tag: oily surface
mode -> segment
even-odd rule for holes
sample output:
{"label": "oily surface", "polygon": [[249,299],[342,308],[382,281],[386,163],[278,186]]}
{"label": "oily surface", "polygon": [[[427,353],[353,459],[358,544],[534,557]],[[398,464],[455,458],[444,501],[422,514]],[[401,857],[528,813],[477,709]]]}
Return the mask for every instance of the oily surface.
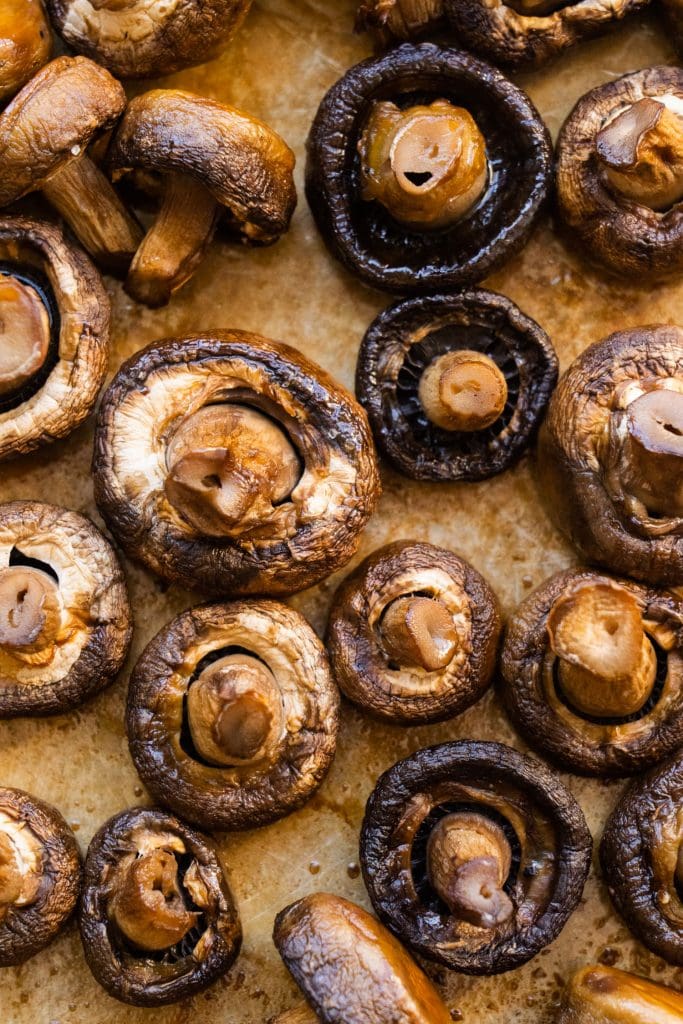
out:
{"label": "oily surface", "polygon": [[[287,902],[320,888],[368,905],[356,867],[358,831],[366,799],[378,774],[400,757],[424,745],[452,738],[499,739],[524,749],[492,695],[454,722],[412,730],[372,723],[345,705],[337,760],[326,783],[306,809],[263,831],[221,838],[220,845],[245,925],[244,952],[228,976],[205,994],[178,1006],[149,1011],[120,1006],[100,989],[85,967],[74,928],[24,967],[0,973],[1,1017],[12,1024],[183,1024],[187,1022],[261,1024],[296,1001],[296,992],[270,940],[274,916]],[[218,245],[192,282],[166,310],[149,312],[135,306],[111,280],[115,350],[111,369],[150,340],[217,327],[249,329],[294,344],[350,387],[357,349],[364,330],[388,298],[360,286],[328,258],[301,197],[291,233],[275,248],[255,252]],[[547,575],[575,560],[541,510],[529,461],[495,480],[473,485],[414,484],[384,470],[385,496],[363,539],[359,556],[403,535],[448,546],[472,561],[497,590],[505,614]],[[271,123],[298,153],[297,181],[301,194],[304,137],[321,96],[345,69],[370,51],[368,39],[351,34],[354,0],[257,0],[241,33],[221,60],[167,81],[241,107]],[[83,847],[106,817],[146,798],[129,759],[123,723],[126,671],[118,683],[77,713],[51,720],[0,722],[0,783],[25,788],[59,806]],[[522,255],[487,283],[505,293],[542,324],[558,348],[563,367],[588,344],[617,329],[648,323],[683,321],[683,285],[643,289],[606,282],[588,269],[545,223]],[[553,947],[519,971],[494,979],[463,978],[435,971],[455,1018],[473,1024],[551,1024],[560,981],[572,969],[603,955],[610,963],[683,986],[683,974],[667,968],[634,941],[609,907],[605,888],[592,871],[583,902]],[[651,62],[674,59],[654,14],[574,52],[547,71],[520,77],[555,133],[576,98],[593,85]],[[89,469],[92,444],[92,419],[69,440],[0,468],[0,498],[46,498],[95,515]],[[136,621],[133,657],[169,618],[197,597],[161,586],[139,568],[126,565]],[[583,806],[596,840],[622,786],[564,777]],[[292,601],[321,630],[337,577]]]}

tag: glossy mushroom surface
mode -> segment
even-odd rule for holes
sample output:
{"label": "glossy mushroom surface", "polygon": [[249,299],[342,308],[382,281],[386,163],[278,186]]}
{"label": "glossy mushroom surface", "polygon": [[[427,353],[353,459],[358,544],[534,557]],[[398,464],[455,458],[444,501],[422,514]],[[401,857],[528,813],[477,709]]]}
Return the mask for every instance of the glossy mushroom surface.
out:
{"label": "glossy mushroom surface", "polygon": [[241,331],[222,331],[202,337],[163,341],[148,346],[123,365],[103,398],[97,427],[93,468],[97,504],[127,552],[167,580],[214,593],[290,593],[312,585],[351,559],[378,497],[380,487],[372,438],[363,410],[345,390],[293,348]]}
{"label": "glossy mushroom surface", "polygon": [[55,808],[19,789],[1,787],[0,792],[0,967],[20,965],[51,943],[69,920],[76,906],[81,884],[81,863],[77,843],[67,823]]}
{"label": "glossy mushroom surface", "polygon": [[586,349],[566,371],[554,393],[538,440],[538,470],[548,513],[586,560],[653,584],[676,585],[683,581],[683,329],[659,325],[620,331]]}
{"label": "glossy mushroom surface", "polygon": [[573,975],[566,988],[557,1024],[678,1024],[683,1018],[683,994],[647,979],[611,967],[596,965],[582,968]]}
{"label": "glossy mushroom surface", "polygon": [[410,726],[454,717],[476,702],[488,688],[494,667],[501,624],[496,596],[482,576],[468,563],[447,549],[412,541],[397,541],[374,552],[342,583],[333,600],[327,631],[327,643],[334,674],[344,694],[362,709],[386,720]]}
{"label": "glossy mushroom surface", "polygon": [[404,44],[384,55],[356,65],[330,89],[320,105],[309,136],[306,181],[307,198],[320,231],[331,252],[350,270],[371,286],[402,293],[421,293],[466,285],[489,274],[525,244],[547,197],[552,153],[548,133],[529,97],[494,68],[465,53],[429,44]]}
{"label": "glossy mushroom surface", "polygon": [[83,893],[79,909],[79,923],[85,959],[97,981],[117,1000],[138,1006],[154,1007],[176,1002],[203,990],[226,974],[239,954],[242,938],[239,916],[218,855],[210,839],[170,815],[155,809],[133,808],[114,816],[95,834],[86,856]]}
{"label": "glossy mushroom surface", "polygon": [[580,241],[591,260],[619,277],[641,281],[661,280],[683,274],[683,69],[670,66],[653,66],[638,71],[596,87],[580,99],[562,127],[557,146],[556,184],[560,218]]}
{"label": "glossy mushroom surface", "polygon": [[402,301],[386,309],[374,320],[361,343],[356,370],[356,394],[367,412],[378,447],[399,471],[416,480],[483,480],[505,470],[522,456],[535,434],[557,379],[559,362],[545,331],[506,297],[483,289],[468,289],[455,294],[418,297]]}
{"label": "glossy mushroom surface", "polygon": [[43,7],[42,0],[0,0],[0,102],[7,102],[49,59],[52,48],[52,35]]}
{"label": "glossy mushroom surface", "polygon": [[401,941],[423,956],[464,974],[487,975],[515,969],[531,959],[556,938],[579,902],[590,865],[592,841],[581,809],[559,778],[540,763],[500,744],[465,740],[421,750],[396,764],[382,775],[368,801],[361,834],[361,861],[364,880],[376,913]]}
{"label": "glossy mushroom surface", "polygon": [[339,697],[323,647],[304,617],[279,602],[259,600],[222,603],[195,608],[174,619],[145,649],[132,674],[127,703],[127,726],[131,754],[139,774],[157,800],[187,820],[207,829],[233,830],[259,826],[285,816],[305,803],[321,784],[334,758],[338,725]]}

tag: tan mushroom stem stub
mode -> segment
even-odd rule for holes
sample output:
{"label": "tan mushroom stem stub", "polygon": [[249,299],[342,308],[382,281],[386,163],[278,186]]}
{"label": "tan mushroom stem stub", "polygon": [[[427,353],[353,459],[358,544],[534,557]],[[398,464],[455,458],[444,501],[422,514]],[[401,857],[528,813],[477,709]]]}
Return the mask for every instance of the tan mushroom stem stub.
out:
{"label": "tan mushroom stem stub", "polygon": [[436,892],[456,917],[477,927],[490,929],[501,925],[513,915],[514,907],[503,887],[509,875],[512,857],[509,843],[502,828],[483,814],[462,811],[448,815],[437,824],[430,835],[427,851],[428,878]]}
{"label": "tan mushroom stem stub", "polygon": [[649,391],[637,398],[627,408],[627,437],[626,446],[629,464],[629,490],[654,514],[674,517],[683,515],[683,394],[677,391],[661,388]]}
{"label": "tan mushroom stem stub", "polygon": [[5,917],[10,907],[26,906],[35,901],[40,886],[41,876],[41,849],[40,844],[27,825],[0,812],[0,921]]}
{"label": "tan mushroom stem stub", "polygon": [[61,606],[58,587],[49,575],[41,570],[23,566],[13,566],[0,571],[0,647],[11,651],[32,652],[41,650],[53,643],[58,634],[61,622]]}
{"label": "tan mushroom stem stub", "polygon": [[423,596],[406,596],[397,599],[389,604],[382,618],[380,628],[383,645],[389,658],[403,668],[421,668],[429,672],[445,669],[452,660],[458,645],[458,636],[453,617],[443,603],[437,599]]}
{"label": "tan mushroom stem stub", "polygon": [[47,356],[50,343],[50,319],[44,303],[36,289],[12,276],[4,274],[0,276],[0,396],[21,388],[39,371]]}
{"label": "tan mushroom stem stub", "polygon": [[651,694],[655,682],[657,666],[654,648],[644,630],[641,608],[635,598],[624,588],[609,581],[581,584],[555,602],[548,616],[547,628],[551,649],[559,660],[559,677],[564,692],[575,708],[582,713],[600,718],[627,716],[638,712]]}
{"label": "tan mushroom stem stub", "polygon": [[132,857],[120,865],[114,883],[114,890],[110,906],[110,914],[123,935],[138,948],[149,951],[166,949],[181,941],[197,922],[198,914],[189,910],[185,902],[178,878],[178,865],[175,855],[168,850],[159,847]]}
{"label": "tan mushroom stem stub", "polygon": [[429,420],[444,429],[472,432],[485,429],[493,424],[501,415],[504,410],[508,395],[507,383],[501,370],[491,358],[479,352],[464,350],[447,352],[428,365],[421,378],[418,392],[421,403]]}

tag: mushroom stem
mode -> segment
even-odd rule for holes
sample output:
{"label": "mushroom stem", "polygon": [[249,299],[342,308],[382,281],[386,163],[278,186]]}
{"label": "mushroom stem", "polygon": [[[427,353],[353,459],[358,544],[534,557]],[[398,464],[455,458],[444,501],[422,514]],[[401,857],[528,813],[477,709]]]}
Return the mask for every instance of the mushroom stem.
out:
{"label": "mushroom stem", "polygon": [[136,856],[121,867],[114,880],[110,914],[123,934],[138,948],[150,951],[166,949],[178,943],[197,922],[197,913],[189,911],[185,905],[178,878],[178,863],[173,853],[160,847],[145,854]]}
{"label": "mushroom stem", "polygon": [[272,1024],[319,1024],[319,1018],[311,1008],[307,1004],[302,1004],[277,1016],[272,1022]]}
{"label": "mushroom stem", "polygon": [[23,879],[18,860],[16,848],[10,837],[4,831],[0,830],[0,918],[2,914],[2,909],[15,904],[21,895],[23,887]]}
{"label": "mushroom stem", "polygon": [[407,596],[399,598],[389,604],[382,618],[380,629],[387,656],[401,667],[421,668],[429,672],[445,669],[453,658],[459,640],[453,618],[440,600],[426,597]]}
{"label": "mushroom stem", "polygon": [[54,641],[59,630],[61,615],[58,588],[50,576],[40,570],[22,566],[11,566],[0,571],[0,647],[16,652],[32,652],[42,650]]}
{"label": "mushroom stem", "polygon": [[156,219],[134,256],[126,281],[126,290],[136,300],[152,308],[167,304],[172,294],[191,278],[200,263],[211,240],[217,223],[220,207],[208,189],[187,175],[170,174],[167,178],[162,204]]}
{"label": "mushroom stem", "polygon": [[683,394],[674,390],[660,388],[643,394],[628,406],[626,451],[628,458],[628,485],[634,496],[643,502],[650,513],[674,517],[683,516]]}
{"label": "mushroom stem", "polygon": [[0,396],[21,388],[39,371],[47,356],[51,338],[50,321],[47,309],[39,293],[31,286],[7,274],[1,274],[0,282]]}
{"label": "mushroom stem", "polygon": [[493,360],[480,352],[465,350],[458,350],[443,354],[428,365],[420,380],[418,392],[421,403],[429,420],[444,429],[472,432],[482,430],[493,424],[503,413],[508,395],[507,382],[501,370]]}

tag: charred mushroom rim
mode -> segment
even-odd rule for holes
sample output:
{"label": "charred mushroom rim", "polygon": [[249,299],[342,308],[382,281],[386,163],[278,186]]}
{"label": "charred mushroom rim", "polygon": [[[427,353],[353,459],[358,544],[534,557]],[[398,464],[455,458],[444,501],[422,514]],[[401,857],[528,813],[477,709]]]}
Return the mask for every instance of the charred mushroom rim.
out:
{"label": "charred mushroom rim", "polygon": [[650,326],[619,332],[585,350],[564,374],[550,402],[548,414],[539,436],[538,469],[548,513],[588,561],[604,565],[617,572],[661,586],[683,584],[683,329],[671,326]]}
{"label": "charred mushroom rim", "polygon": [[580,900],[590,865],[592,840],[580,808],[558,777],[540,763],[500,744],[465,740],[421,750],[390,768],[380,779],[369,799],[361,834],[361,861],[365,883],[376,913],[400,940],[424,957],[466,974],[487,975],[512,970],[527,962],[557,937]]}
{"label": "charred mushroom rim", "polygon": [[57,506],[30,501],[16,501],[0,505],[0,718],[64,713],[111,684],[124,663],[131,637],[131,616],[124,576],[113,549],[90,521],[80,514]]}
{"label": "charred mushroom rim", "polygon": [[517,609],[507,626],[501,661],[501,693],[506,708],[515,725],[531,745],[569,771],[587,775],[618,776],[633,774],[664,760],[683,744],[683,602],[672,594],[623,579],[617,579],[589,570],[561,572],[548,580]]}
{"label": "charred mushroom rim", "polygon": [[584,967],[574,974],[567,986],[557,1024],[679,1024],[683,1017],[683,995],[672,989],[626,972],[605,966],[596,965]]}
{"label": "charred mushroom rim", "polygon": [[86,857],[83,893],[78,912],[84,955],[93,975],[109,994],[125,1003],[149,1007],[165,1005],[186,998],[208,987],[227,972],[239,954],[242,938],[240,919],[213,842],[163,811],[134,808],[112,817],[93,838]]}
{"label": "charred mushroom rim", "polygon": [[208,829],[233,830],[259,826],[281,818],[305,803],[322,782],[334,758],[338,725],[339,699],[323,646],[302,615],[275,601],[262,600],[232,602],[198,607],[177,617],[147,646],[133,672],[128,696],[127,723],[131,754],[139,774],[157,800],[191,822]]}
{"label": "charred mushroom rim", "polygon": [[0,968],[22,964],[52,942],[71,916],[78,899],[81,881],[81,861],[76,841],[69,827],[59,812],[48,804],[18,789],[2,787],[0,791]]}
{"label": "charred mushroom rim", "polygon": [[535,434],[557,380],[558,362],[551,342],[541,327],[504,296],[484,290],[466,290],[457,294],[418,297],[400,302],[383,311],[368,329],[359,352],[356,375],[356,394],[368,414],[377,445],[398,471],[414,479],[448,481],[485,479],[503,471],[520,458]]}
{"label": "charred mushroom rim", "polygon": [[488,688],[494,668],[501,621],[496,597],[484,578],[468,563],[450,551],[429,544],[410,541],[397,541],[374,552],[341,584],[331,607],[327,639],[334,675],[346,697],[379,718],[409,726],[454,717],[476,702]]}
{"label": "charred mushroom rim", "polygon": [[88,147],[96,135],[113,127],[123,111],[126,101],[122,86],[104,69],[85,58],[59,57],[42,68],[15,97],[0,115],[0,165],[3,169],[0,185],[0,206],[7,206],[33,191],[40,191],[58,211],[96,262],[105,269],[114,272],[124,271],[142,237],[142,230],[123,205],[108,179],[87,154]]}
{"label": "charred mushroom rim", "polygon": [[680,752],[670,760],[633,784],[617,805],[607,823],[600,848],[600,857],[604,876],[612,902],[631,930],[646,947],[671,964],[683,965],[683,777],[683,757]]}
{"label": "charred mushroom rim", "polygon": [[165,579],[218,594],[289,593],[309,587],[347,562],[356,550],[360,534],[376,505],[380,487],[375,453],[365,413],[352,397],[315,365],[288,346],[240,331],[224,331],[201,337],[158,342],[139,352],[120,369],[102,402],[96,434],[93,469],[97,504],[127,552]]}
{"label": "charred mushroom rim", "polygon": [[105,377],[109,353],[110,303],[99,275],[87,257],[66,239],[58,226],[21,217],[0,217],[0,460],[28,452],[71,433],[91,413]]}
{"label": "charred mushroom rim", "polygon": [[574,231],[592,260],[619,277],[641,280],[658,280],[683,274],[683,69],[670,66],[657,66],[644,69],[595,88],[580,99],[562,128],[557,147],[557,194],[560,217]]}
{"label": "charred mushroom rim", "polygon": [[419,293],[467,285],[489,274],[524,246],[542,209],[548,191],[553,150],[547,130],[529,97],[496,69],[463,52],[430,44],[404,44],[380,57],[360,62],[333,86],[321,103],[309,136],[306,189],[313,214],[330,251],[367,284],[393,292]]}
{"label": "charred mushroom rim", "polygon": [[178,90],[154,90],[132,99],[114,136],[107,160],[115,182],[131,172],[145,175],[157,184],[162,196],[159,213],[134,256],[126,281],[126,289],[133,298],[151,307],[161,306],[195,273],[211,241],[219,218],[225,215],[234,234],[245,244],[272,244],[288,229],[297,201],[293,175],[295,156],[280,136],[261,121],[205,97]]}
{"label": "charred mushroom rim", "polygon": [[345,899],[324,893],[316,893],[299,900],[283,910],[275,919],[274,942],[285,964],[310,1005],[279,1016],[273,1024],[393,1024],[452,1024],[452,1017],[432,983],[398,942],[367,912]]}
{"label": "charred mushroom rim", "polygon": [[52,34],[42,4],[42,0],[0,0],[0,102],[7,102],[49,59],[52,48]]}

